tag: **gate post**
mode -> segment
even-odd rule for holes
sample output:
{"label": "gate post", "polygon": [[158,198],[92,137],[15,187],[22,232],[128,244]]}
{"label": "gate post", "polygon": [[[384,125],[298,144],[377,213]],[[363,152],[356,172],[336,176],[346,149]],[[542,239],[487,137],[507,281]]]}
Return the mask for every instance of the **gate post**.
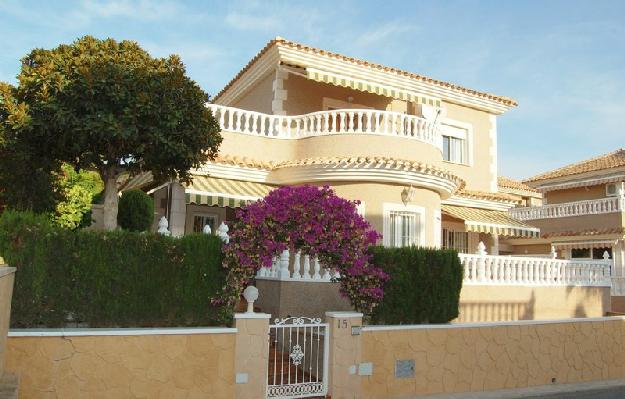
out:
{"label": "gate post", "polygon": [[362,322],[363,314],[355,312],[326,312],[326,321],[329,325],[329,332],[328,393],[333,399],[346,399],[361,398],[361,394],[359,372],[361,360],[361,339],[360,330],[362,326]]}
{"label": "gate post", "polygon": [[269,335],[269,324],[270,314],[260,313],[238,313],[234,315],[235,321],[235,327],[237,328],[235,350],[235,393],[237,399],[254,399],[265,398],[267,389],[268,377]]}

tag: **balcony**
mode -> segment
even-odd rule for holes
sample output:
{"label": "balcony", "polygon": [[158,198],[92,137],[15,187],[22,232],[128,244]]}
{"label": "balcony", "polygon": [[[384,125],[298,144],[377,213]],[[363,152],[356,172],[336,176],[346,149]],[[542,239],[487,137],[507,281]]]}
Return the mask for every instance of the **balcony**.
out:
{"label": "balcony", "polygon": [[420,117],[396,112],[366,109],[350,109],[323,111],[302,115],[291,116],[267,114],[213,104],[206,105],[212,111],[222,130],[237,133],[279,139],[295,139],[325,135],[348,134],[380,135],[387,136],[403,137],[432,145],[442,151],[442,138],[438,125]]}
{"label": "balcony", "polygon": [[513,208],[508,211],[511,217],[522,221],[529,220],[544,219],[590,215],[620,212],[625,211],[625,197],[618,196],[593,200],[588,200],[546,205],[535,207],[531,207]]}

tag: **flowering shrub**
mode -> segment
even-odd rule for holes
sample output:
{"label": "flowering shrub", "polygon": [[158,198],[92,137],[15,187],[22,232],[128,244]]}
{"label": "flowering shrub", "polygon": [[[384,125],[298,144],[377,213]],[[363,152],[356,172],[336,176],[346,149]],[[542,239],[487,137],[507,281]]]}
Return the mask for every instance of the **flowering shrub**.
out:
{"label": "flowering shrub", "polygon": [[272,259],[287,249],[301,251],[304,255],[317,256],[322,264],[339,271],[340,292],[348,298],[356,309],[366,314],[370,314],[383,297],[383,282],[388,278],[384,272],[371,264],[368,249],[379,238],[379,234],[371,228],[368,222],[355,211],[357,203],[338,197],[329,187],[300,186],[296,187],[282,187],[274,190],[264,198],[239,210],[237,214],[237,222],[232,226],[229,244],[225,246],[224,266],[229,270],[222,298],[217,301],[226,301],[228,310],[233,308],[241,293],[261,267],[271,267]]}

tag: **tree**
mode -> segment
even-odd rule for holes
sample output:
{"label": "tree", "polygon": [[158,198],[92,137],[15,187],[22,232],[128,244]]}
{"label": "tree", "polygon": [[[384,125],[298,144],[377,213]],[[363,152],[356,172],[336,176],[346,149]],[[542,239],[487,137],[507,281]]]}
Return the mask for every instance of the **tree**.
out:
{"label": "tree", "polygon": [[16,114],[23,120],[23,126],[15,126],[24,133],[19,136],[28,146],[37,148],[47,162],[67,162],[79,168],[96,170],[104,182],[104,227],[110,231],[116,227],[118,203],[117,181],[120,174],[126,172],[133,174],[150,171],[157,180],[176,179],[188,182],[191,170],[215,157],[222,139],[217,122],[205,105],[209,96],[186,75],[185,67],[178,56],[172,55],[166,58],[153,58],[134,41],[100,40],[87,35],[68,45],[61,45],[51,50],[35,49],[23,59],[18,86],[14,92]]}
{"label": "tree", "polygon": [[60,198],[56,180],[51,171],[59,169],[60,163],[48,157],[43,148],[32,139],[31,132],[32,122],[27,104],[17,100],[17,88],[0,81],[0,203],[6,207],[24,211],[28,210],[39,213],[48,213],[53,211]]}

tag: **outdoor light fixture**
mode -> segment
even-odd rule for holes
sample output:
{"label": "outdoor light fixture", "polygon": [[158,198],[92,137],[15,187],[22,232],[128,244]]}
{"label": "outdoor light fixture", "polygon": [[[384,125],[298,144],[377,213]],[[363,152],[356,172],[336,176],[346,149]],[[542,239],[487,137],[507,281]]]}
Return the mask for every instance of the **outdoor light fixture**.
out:
{"label": "outdoor light fixture", "polygon": [[414,199],[415,190],[411,185],[409,188],[407,187],[404,188],[401,193],[401,199],[404,205],[406,205]]}

